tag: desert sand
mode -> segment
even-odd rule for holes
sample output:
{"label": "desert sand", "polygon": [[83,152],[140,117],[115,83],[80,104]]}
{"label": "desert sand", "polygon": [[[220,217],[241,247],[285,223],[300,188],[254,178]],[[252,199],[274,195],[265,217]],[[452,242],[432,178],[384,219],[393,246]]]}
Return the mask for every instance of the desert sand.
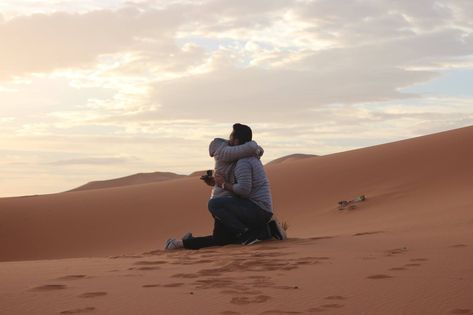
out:
{"label": "desert sand", "polygon": [[273,160],[267,163],[266,166],[274,165],[279,164],[290,162],[307,158],[312,158],[317,156],[318,155],[306,154],[292,154],[290,155],[281,157]]}
{"label": "desert sand", "polygon": [[[271,182],[275,213],[280,220],[288,223],[288,239],[284,241],[271,240],[248,246],[231,245],[192,251],[184,250],[162,251],[163,243],[167,237],[179,237],[189,230],[196,235],[208,234],[212,228],[212,221],[206,206],[211,189],[192,176],[163,181],[26,197],[0,198],[0,314],[228,314],[473,314],[473,126],[420,137],[329,155],[287,160],[283,163],[268,164],[266,168]],[[338,201],[350,199],[362,194],[367,196],[367,200],[338,211]]]}

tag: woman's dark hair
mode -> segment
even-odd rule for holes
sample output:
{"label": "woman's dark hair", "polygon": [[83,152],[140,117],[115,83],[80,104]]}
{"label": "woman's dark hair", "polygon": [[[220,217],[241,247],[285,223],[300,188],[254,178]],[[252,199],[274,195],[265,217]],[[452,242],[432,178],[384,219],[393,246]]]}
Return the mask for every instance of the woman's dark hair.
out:
{"label": "woman's dark hair", "polygon": [[237,139],[239,139],[240,145],[246,143],[250,141],[252,141],[252,131],[250,127],[239,123],[235,123],[233,126],[233,137]]}

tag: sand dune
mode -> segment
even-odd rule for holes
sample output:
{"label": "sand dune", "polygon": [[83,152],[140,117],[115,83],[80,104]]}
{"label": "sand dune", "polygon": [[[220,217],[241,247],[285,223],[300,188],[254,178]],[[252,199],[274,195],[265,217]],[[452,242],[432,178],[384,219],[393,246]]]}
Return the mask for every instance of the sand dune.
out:
{"label": "sand dune", "polygon": [[79,187],[75,188],[69,191],[78,191],[87,190],[108,188],[125,186],[158,182],[174,179],[181,178],[185,176],[169,172],[154,172],[150,173],[140,173],[132,175],[114,179],[107,180],[93,181]]}
{"label": "sand dune", "polygon": [[284,156],[273,160],[265,164],[267,165],[264,166],[269,166],[284,163],[291,162],[297,160],[317,157],[317,155],[307,154],[292,154],[290,155]]}
{"label": "sand dune", "polygon": [[[473,147],[464,144],[473,142],[473,126],[436,134],[362,149],[273,165],[268,171],[272,186],[275,212],[292,226],[291,234],[298,237],[330,233],[356,233],[361,227],[392,228],[402,228],[418,225],[430,228],[433,222],[442,223],[468,213],[465,203],[469,205],[473,171],[471,164],[473,157]],[[208,232],[212,226],[206,206],[210,189],[195,177],[184,177],[176,180],[137,185],[17,198],[0,198],[2,230],[0,260],[9,260],[78,257],[85,255],[111,254],[124,251],[141,251],[161,245],[164,239],[170,235],[179,235],[189,230],[198,233]],[[362,211],[345,214],[336,211],[337,201],[350,198],[364,193],[369,197]]]}
{"label": "sand dune", "polygon": [[203,175],[205,175],[207,170],[202,170],[198,171],[195,171],[188,175],[190,177],[199,177]]}
{"label": "sand dune", "polygon": [[[263,242],[252,246],[228,246],[197,251],[162,252],[164,239],[191,231],[197,235],[211,231],[211,221],[206,207],[210,189],[195,177],[185,177],[170,181],[29,197],[0,199],[0,275],[2,280],[0,305],[7,314],[28,314],[32,308],[39,314],[72,314],[79,313],[104,314],[156,314],[195,314],[195,310],[208,314],[303,314],[325,312],[332,314],[472,314],[473,271],[472,267],[473,187],[473,126],[435,134],[341,153],[278,163],[267,168],[271,182],[276,215],[289,224],[289,240]],[[351,209],[338,210],[337,201],[365,194],[368,198]]]}

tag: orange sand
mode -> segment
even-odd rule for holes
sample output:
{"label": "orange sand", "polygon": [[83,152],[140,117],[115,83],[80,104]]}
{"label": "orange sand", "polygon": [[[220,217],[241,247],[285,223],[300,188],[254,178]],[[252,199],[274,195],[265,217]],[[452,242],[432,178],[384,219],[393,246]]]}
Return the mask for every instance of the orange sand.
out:
{"label": "orange sand", "polygon": [[152,173],[140,173],[128,176],[115,179],[107,180],[96,181],[90,182],[86,184],[69,191],[75,191],[97,189],[117,187],[132,185],[159,182],[174,179],[181,178],[185,176],[169,172],[154,172]]}
{"label": "orange sand", "polygon": [[[192,251],[183,250],[167,252],[161,250],[165,239],[191,231],[196,235],[210,233],[213,224],[206,207],[210,189],[196,177],[184,177],[166,181],[37,196],[0,199],[0,314],[303,314],[473,314],[473,165],[473,126],[422,137],[330,155],[291,160],[266,165],[273,192],[275,212],[280,219],[289,223],[289,240],[263,242],[250,246],[229,246]],[[337,210],[338,200],[349,199],[364,193],[368,199],[353,209]]]}

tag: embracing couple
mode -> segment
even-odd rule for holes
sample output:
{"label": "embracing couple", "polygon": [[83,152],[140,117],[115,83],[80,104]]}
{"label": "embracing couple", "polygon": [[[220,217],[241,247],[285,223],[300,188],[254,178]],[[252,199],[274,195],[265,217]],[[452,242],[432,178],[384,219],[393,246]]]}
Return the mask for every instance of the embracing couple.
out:
{"label": "embracing couple", "polygon": [[209,153],[215,160],[215,176],[204,176],[200,178],[208,185],[213,187],[210,199],[208,203],[208,209],[214,220],[214,227],[212,235],[200,237],[193,237],[191,233],[187,233],[180,239],[168,239],[165,244],[165,250],[182,248],[191,249],[198,249],[206,247],[233,244],[251,245],[259,241],[275,238],[281,240],[286,238],[285,232],[273,217],[272,196],[269,181],[260,158],[265,151],[252,139],[252,129],[248,126],[238,123],[233,125],[233,129],[228,140],[217,138],[210,143]]}

